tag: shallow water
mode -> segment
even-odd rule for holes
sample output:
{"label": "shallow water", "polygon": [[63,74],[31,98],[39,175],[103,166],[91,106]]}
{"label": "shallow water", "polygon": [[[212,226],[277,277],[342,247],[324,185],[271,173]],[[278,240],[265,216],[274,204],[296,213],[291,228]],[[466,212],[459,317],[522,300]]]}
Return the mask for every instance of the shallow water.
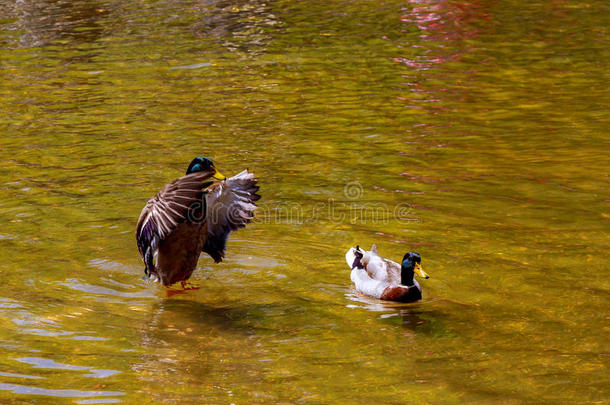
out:
{"label": "shallow water", "polygon": [[[608,281],[609,181],[608,4],[603,1],[383,1],[68,1],[8,0],[0,8],[0,403],[384,403],[595,403],[609,400]],[[226,262],[216,265],[203,255],[191,283],[194,289],[171,292],[145,281],[133,234],[140,208],[161,186],[182,174],[193,156],[209,155],[226,175],[250,167],[260,178],[262,199],[256,222],[231,236]],[[348,246],[373,244],[394,261],[410,250],[419,252],[431,279],[422,282],[425,298],[416,305],[389,305],[359,296],[352,288],[343,255]]]}

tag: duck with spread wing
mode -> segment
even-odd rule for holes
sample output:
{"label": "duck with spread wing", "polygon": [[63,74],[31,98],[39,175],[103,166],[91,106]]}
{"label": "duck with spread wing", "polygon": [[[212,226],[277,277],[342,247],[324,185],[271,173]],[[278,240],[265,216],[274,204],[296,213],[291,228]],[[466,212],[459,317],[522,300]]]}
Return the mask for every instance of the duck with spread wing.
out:
{"label": "duck with spread wing", "polygon": [[137,224],[136,237],[139,251],[145,264],[145,274],[150,279],[161,283],[166,286],[189,279],[195,269],[201,252],[209,254],[216,263],[221,262],[225,254],[227,240],[231,232],[244,227],[252,220],[256,201],[261,197],[256,193],[259,188],[253,174],[246,170],[228,179],[220,173],[209,158],[197,157],[190,164],[185,175],[168,184],[147,202],[141,213]]}

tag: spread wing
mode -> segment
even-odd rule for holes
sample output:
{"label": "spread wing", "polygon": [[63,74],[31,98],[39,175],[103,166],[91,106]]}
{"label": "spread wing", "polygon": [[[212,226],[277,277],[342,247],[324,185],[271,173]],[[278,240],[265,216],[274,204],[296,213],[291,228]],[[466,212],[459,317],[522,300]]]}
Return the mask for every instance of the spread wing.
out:
{"label": "spread wing", "polygon": [[256,184],[257,181],[252,173],[245,170],[240,173],[221,182],[215,184],[208,188],[205,199],[207,207],[206,217],[207,225],[207,238],[203,251],[209,254],[216,262],[220,262],[224,256],[228,237],[231,232],[246,226],[253,219],[253,212],[256,208],[255,202],[260,199],[260,195],[256,194],[259,188]]}
{"label": "spread wing", "polygon": [[[191,208],[203,208],[192,204],[198,201],[203,205],[202,196],[203,189],[211,185],[213,172],[209,171],[200,171],[182,177],[168,184],[152,198],[147,202],[140,215],[136,230],[136,237],[140,252],[143,256],[155,236],[161,241],[174,230],[178,224],[185,220],[189,216],[194,216],[197,211]],[[204,218],[189,218],[189,220],[201,220]]]}

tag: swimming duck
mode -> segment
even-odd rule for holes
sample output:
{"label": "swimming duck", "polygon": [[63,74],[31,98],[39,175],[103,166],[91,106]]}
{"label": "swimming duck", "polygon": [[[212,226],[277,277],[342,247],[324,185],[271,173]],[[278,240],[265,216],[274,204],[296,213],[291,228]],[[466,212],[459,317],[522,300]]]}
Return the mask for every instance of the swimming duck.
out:
{"label": "swimming duck", "polygon": [[382,300],[405,302],[415,302],[422,298],[420,285],[413,277],[415,273],[420,277],[427,279],[429,277],[423,270],[421,266],[421,256],[417,253],[409,252],[404,255],[401,265],[393,261],[381,257],[377,252],[377,248],[374,244],[370,251],[363,250],[358,246],[349,249],[346,255],[347,264],[352,269],[350,277],[355,285],[356,290],[365,295]]}
{"label": "swimming duck", "polygon": [[244,227],[253,219],[253,212],[256,208],[255,202],[259,199],[257,181],[247,169],[228,179],[218,171],[210,159],[203,157],[196,157],[187,168],[186,174],[163,187],[155,196],[148,201],[142,210],[137,224],[136,235],[138,248],[145,265],[144,274],[150,279],[161,283],[166,286],[188,279],[195,269],[201,252],[207,252],[217,264],[224,257],[227,240],[231,232]]}

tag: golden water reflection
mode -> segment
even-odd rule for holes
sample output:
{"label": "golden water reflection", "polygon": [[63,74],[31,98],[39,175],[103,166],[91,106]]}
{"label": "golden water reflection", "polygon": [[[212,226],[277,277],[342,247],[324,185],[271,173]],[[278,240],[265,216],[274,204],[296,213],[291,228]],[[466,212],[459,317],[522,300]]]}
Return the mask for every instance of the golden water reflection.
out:
{"label": "golden water reflection", "polygon": [[[0,403],[63,401],[67,403],[337,403],[361,401],[385,403],[532,402],[595,402],[607,399],[607,275],[608,187],[606,61],[606,20],[602,2],[494,2],[416,1],[410,2],[318,1],[226,2],[158,1],[6,2],[0,5],[0,215]],[[133,234],[140,208],[162,185],[182,174],[193,155],[210,155],[223,173],[234,174],[249,166],[260,179],[262,199],[256,222],[231,236],[226,262],[216,265],[203,256],[187,290],[167,290],[145,281]],[[342,255],[349,246],[374,244],[394,261],[407,251],[418,250],[433,277],[422,282],[425,299],[414,305],[380,303],[355,293]]]}

